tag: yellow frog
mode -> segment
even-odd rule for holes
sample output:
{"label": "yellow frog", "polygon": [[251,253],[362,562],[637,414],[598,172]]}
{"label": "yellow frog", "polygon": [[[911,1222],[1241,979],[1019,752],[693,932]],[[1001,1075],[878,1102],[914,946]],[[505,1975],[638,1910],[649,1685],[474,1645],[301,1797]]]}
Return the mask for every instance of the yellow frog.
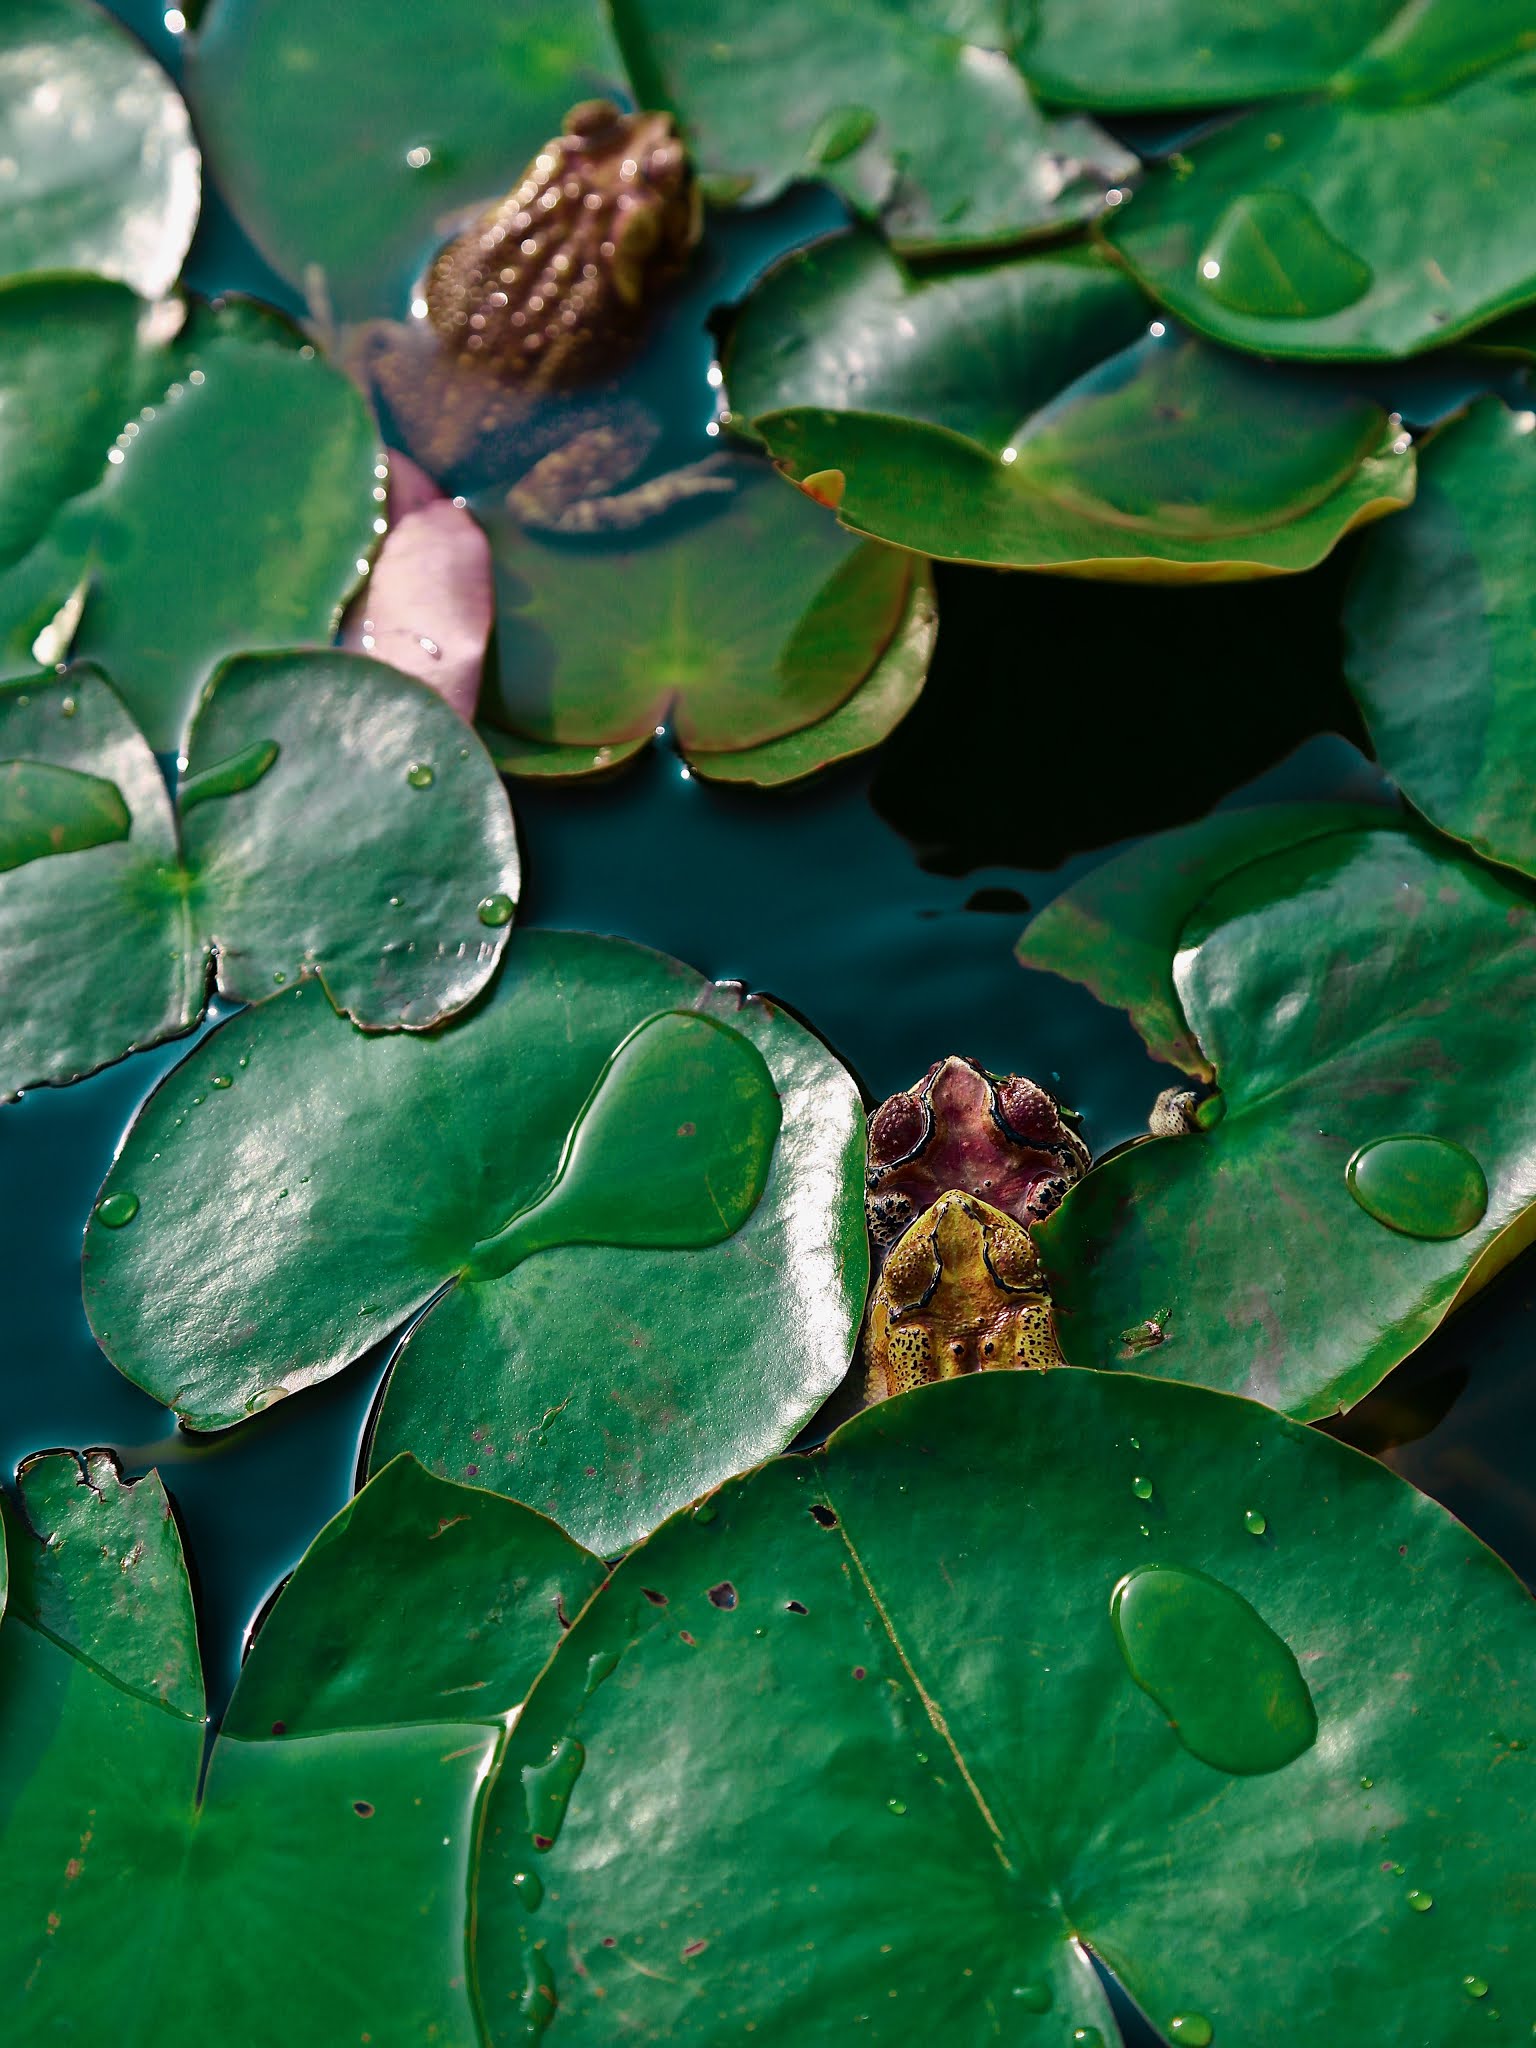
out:
{"label": "yellow frog", "polygon": [[936,1380],[988,1369],[1048,1368],[1065,1363],[1057,1346],[1044,1273],[1028,1231],[1004,1213],[972,1195],[952,1189],[912,1222],[892,1249],[871,1296],[863,1346],[867,1404]]}

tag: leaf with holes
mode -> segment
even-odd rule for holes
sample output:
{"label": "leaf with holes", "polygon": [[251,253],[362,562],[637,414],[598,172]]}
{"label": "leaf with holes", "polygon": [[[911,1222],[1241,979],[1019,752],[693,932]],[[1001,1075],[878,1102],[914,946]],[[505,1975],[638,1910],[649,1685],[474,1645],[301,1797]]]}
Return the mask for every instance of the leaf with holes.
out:
{"label": "leaf with holes", "polygon": [[476,2048],[481,2039],[466,1981],[465,1912],[479,1791],[503,1725],[602,1569],[543,1519],[509,1501],[434,1479],[406,1460],[388,1469],[320,1534],[261,1627],[201,1779],[206,1730],[192,1603],[179,1537],[156,1475],[125,1485],[106,1453],[48,1453],[22,1466],[19,1508],[7,1508],[13,1601],[0,1629],[0,1843],[7,1870],[7,1910],[0,1932],[0,2009],[11,2041],[69,2037],[84,2013],[118,2001],[125,1952],[134,1955],[134,1992],[118,2031],[130,2048],[199,2048],[244,2010],[295,2048],[325,2048],[344,2040],[436,2040],[448,2048]]}
{"label": "leaf with holes", "polygon": [[[1089,980],[1129,1010],[1155,1050],[1218,1082],[1221,1093],[1193,1134],[1132,1144],[1100,1162],[1037,1233],[1068,1358],[1246,1392],[1307,1420],[1357,1402],[1463,1298],[1502,1268],[1536,1232],[1536,1061],[1526,1023],[1536,992],[1536,908],[1502,879],[1399,823],[1343,813],[1333,829],[1303,806],[1284,846],[1285,812],[1226,820],[1182,834],[1179,863],[1139,848],[1081,885],[1113,921],[1100,925],[1102,948],[1125,964]],[[1076,915],[1072,890],[1052,908],[1053,928],[1023,942],[1030,965],[1052,965]],[[1145,1349],[1126,1338],[1154,1320],[1161,1339]]]}
{"label": "leaf with holes", "polygon": [[185,741],[186,763],[174,808],[153,756],[110,684],[89,669],[0,685],[0,796],[10,794],[0,838],[0,942],[17,991],[0,1014],[0,1096],[40,1083],[70,1081],[134,1049],[189,1028],[202,1013],[211,977],[220,994],[244,1002],[300,975],[317,974],[334,1004],[371,1029],[426,1028],[473,1000],[495,972],[516,903],[519,868],[513,819],[493,764],[465,725],[426,687],[362,656],[334,652],[242,657],[215,675]]}
{"label": "leaf with holes", "polygon": [[542,2020],[573,2048],[633,2037],[713,2045],[729,2029],[824,2048],[850,2040],[1104,2044],[1119,2038],[1086,1948],[1173,2042],[1276,2048],[1304,2038],[1424,2040],[1459,2048],[1488,2039],[1490,2007],[1522,2031],[1536,2016],[1536,1910],[1524,1879],[1536,1797],[1530,1740],[1536,1609],[1513,1576],[1444,1511],[1375,1463],[1252,1403],[1127,1376],[1066,1371],[969,1375],[885,1403],[841,1429],[818,1457],[775,1461],[670,1522],[622,1563],[563,1640],[511,1731],[488,1796],[473,1916],[476,1973],[491,2043],[523,2042]]}
{"label": "leaf with holes", "polygon": [[854,1081],[820,1043],[772,1003],[620,940],[536,931],[518,936],[487,999],[435,1034],[359,1033],[308,987],[270,997],[211,1032],[146,1102],[124,1142],[86,1235],[83,1282],[93,1329],[117,1367],[200,1428],[218,1428],[333,1374],[428,1303],[396,1361],[374,1432],[374,1464],[407,1447],[439,1471],[514,1491],[600,1551],[618,1551],[707,1484],[783,1446],[845,1374],[868,1278],[862,1211],[863,1120]]}

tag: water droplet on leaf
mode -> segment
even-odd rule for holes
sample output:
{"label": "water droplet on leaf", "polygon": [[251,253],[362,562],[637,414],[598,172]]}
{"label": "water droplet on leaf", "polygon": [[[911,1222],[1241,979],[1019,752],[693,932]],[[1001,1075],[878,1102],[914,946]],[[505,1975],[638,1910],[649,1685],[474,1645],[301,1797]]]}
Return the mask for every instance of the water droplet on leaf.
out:
{"label": "water droplet on leaf", "polygon": [[1052,1990],[1049,1984],[1041,1982],[1029,1982],[1012,1988],[1012,1998],[1023,2010],[1033,2013],[1042,2014],[1050,2010],[1054,2002]]}
{"label": "water droplet on leaf", "polygon": [[1462,1987],[1468,1998],[1481,1999],[1487,1995],[1488,1987],[1486,1980],[1475,1974],[1467,1974],[1462,1980]]}
{"label": "water droplet on leaf", "polygon": [[1413,1911],[1420,1913],[1429,1912],[1435,1903],[1431,1893],[1417,1888],[1409,1890],[1406,1896],[1408,1904]]}
{"label": "water droplet on leaf", "polygon": [[104,1228],[119,1229],[132,1222],[139,1212],[139,1198],[130,1190],[119,1190],[103,1197],[96,1206],[95,1215]]}
{"label": "water droplet on leaf", "polygon": [[1488,1194],[1485,1176],[1475,1156],[1454,1141],[1424,1134],[1400,1134],[1377,1139],[1358,1148],[1346,1167],[1346,1184],[1353,1198],[1365,1212],[1390,1229],[1425,1240],[1455,1239],[1473,1229],[1485,1215]]}
{"label": "water droplet on leaf", "polygon": [[481,923],[494,928],[502,927],[509,923],[514,913],[514,903],[508,895],[498,892],[482,899],[479,904],[477,914]]}
{"label": "water droplet on leaf", "polygon": [[422,790],[431,787],[435,780],[435,771],[429,763],[421,762],[413,762],[407,767],[406,780],[412,788]]}
{"label": "water droplet on leaf", "polygon": [[1267,1530],[1267,1519],[1263,1513],[1251,1508],[1246,1510],[1243,1518],[1246,1531],[1257,1538],[1263,1536]]}
{"label": "water droplet on leaf", "polygon": [[1131,1487],[1133,1494],[1137,1499],[1145,1501],[1152,1498],[1154,1491],[1154,1485],[1150,1478],[1142,1475],[1138,1475],[1132,1478]]}
{"label": "water droplet on leaf", "polygon": [[544,1849],[552,1847],[559,1834],[565,1818],[571,1793],[584,1766],[586,1753],[583,1744],[574,1737],[565,1736],[555,1745],[548,1760],[542,1765],[524,1767],[522,1773],[530,1831],[536,1847]]}
{"label": "water droplet on leaf", "polygon": [[1214,2037],[1214,2029],[1208,2017],[1196,2012],[1177,2014],[1170,2019],[1168,2030],[1170,2039],[1177,2043],[1188,2044],[1188,2048],[1208,2048]]}
{"label": "water droplet on leaf", "polygon": [[1111,1623],[1131,1677],[1162,1708],[1182,1745],[1206,1764],[1236,1775],[1257,1775],[1277,1770],[1305,1752],[1317,1737],[1317,1717],[1311,1694],[1289,1647],[1236,1591],[1197,1571],[1152,1562],[1124,1575],[1111,1596]]}
{"label": "water droplet on leaf", "polygon": [[1233,201],[1219,219],[1196,269],[1203,289],[1219,303],[1237,313],[1268,319],[1317,318],[1355,304],[1370,288],[1375,278],[1371,267],[1332,234],[1308,201],[1286,189],[1247,192]]}

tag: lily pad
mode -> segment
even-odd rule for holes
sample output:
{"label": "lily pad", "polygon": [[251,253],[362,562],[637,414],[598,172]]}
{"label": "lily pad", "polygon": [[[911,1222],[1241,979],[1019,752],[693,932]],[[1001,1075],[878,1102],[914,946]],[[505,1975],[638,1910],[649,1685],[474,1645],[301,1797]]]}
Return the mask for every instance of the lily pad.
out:
{"label": "lily pad", "polygon": [[[106,680],[88,669],[0,686],[0,760],[11,763],[13,782],[44,791],[48,808],[8,818],[0,853],[0,939],[14,990],[0,1017],[0,1096],[38,1083],[69,1081],[135,1049],[191,1027],[203,1010],[210,979],[226,998],[247,1001],[290,979],[315,973],[336,1006],[370,1028],[425,1027],[474,999],[495,971],[516,901],[519,871],[513,820],[492,763],[464,724],[427,688],[359,655],[316,653],[243,657],[216,675],[190,733],[176,814],[150,749]],[[3,858],[14,829],[22,862]],[[36,826],[57,844],[30,844]]]}
{"label": "lily pad", "polygon": [[208,142],[214,174],[261,253],[321,309],[342,320],[401,310],[409,287],[455,215],[509,188],[573,103],[620,86],[623,74],[601,7],[583,0],[431,0],[383,11],[368,0],[329,0],[320,10],[303,0],[214,1],[187,57],[188,92]]}
{"label": "lily pad", "polygon": [[[773,1005],[636,946],[586,935],[529,933],[519,936],[486,1000],[432,1037],[365,1036],[305,987],[275,995],[210,1033],[140,1109],[85,1236],[84,1281],[91,1323],[113,1363],[199,1428],[219,1428],[334,1373],[429,1302],[397,1360],[376,1427],[374,1463],[405,1447],[451,1475],[512,1489],[602,1551],[618,1550],[706,1485],[785,1444],[844,1374],[862,1309],[868,1263],[862,1219],[863,1121],[854,1082],[820,1043]],[[551,1196],[581,1157],[597,1192],[552,1221]],[[101,1213],[120,1194],[137,1204],[127,1227]],[[630,1067],[641,1026],[649,1033],[639,1083]]]}
{"label": "lily pad", "polygon": [[192,238],[200,207],[200,161],[185,107],[168,77],[124,28],[89,0],[7,0],[0,25],[0,276],[75,270],[121,280],[148,299],[169,290]]}
{"label": "lily pad", "polygon": [[157,1476],[124,1485],[106,1453],[48,1453],[22,1467],[20,1512],[8,1511],[13,1603],[0,1631],[0,1782],[8,1908],[0,1935],[0,2010],[15,2041],[73,2034],[82,2013],[119,2000],[125,1954],[133,1954],[133,1996],[120,2032],[127,2043],[199,2048],[236,2013],[260,2011],[262,2027],[295,2044],[432,2039],[463,2048],[480,2040],[466,1979],[465,1911],[480,1784],[503,1728],[561,1631],[597,1583],[601,1568],[540,1518],[507,1500],[444,1483],[401,1460],[323,1530],[260,1629],[201,1782],[206,1727],[190,1591],[175,1524]]}
{"label": "lily pad", "polygon": [[[1220,1098],[1195,1134],[1131,1145],[1098,1164],[1037,1233],[1056,1304],[1058,1335],[1071,1362],[1111,1367],[1133,1356],[1138,1371],[1249,1393],[1306,1420],[1357,1402],[1453,1308],[1536,1236],[1536,1072],[1527,1021],[1536,992],[1536,906],[1494,874],[1399,825],[1351,822],[1321,837],[1311,808],[1302,813],[1294,846],[1260,853],[1215,841],[1203,877],[1189,863],[1176,884],[1188,911],[1174,939],[1167,863],[1152,860],[1145,900],[1135,887],[1140,850],[1111,865],[1120,887],[1089,877],[1097,905],[1112,907],[1130,974],[1111,994],[1142,1021],[1129,989],[1142,979],[1158,1019],[1167,1008],[1150,970],[1159,940],[1190,1050],[1161,1022],[1147,1040],[1220,1084]],[[1054,929],[1023,943],[1030,964],[1048,966],[1077,921],[1071,890],[1053,909]],[[1403,1201],[1383,1195],[1381,1161],[1360,1181],[1366,1150],[1386,1139],[1414,1141],[1388,1162]],[[1467,1153],[1486,1187],[1486,1200],[1466,1206]],[[1146,1349],[1127,1335],[1152,1321],[1161,1335]],[[1402,1219],[1418,1204],[1421,1224],[1409,1235]]]}
{"label": "lily pad", "polygon": [[1231,6],[1230,0],[1141,0],[1133,9],[1115,5],[1113,0],[1034,0],[1015,58],[1037,91],[1051,103],[1106,112],[1137,113],[1208,106],[1223,109],[1243,102],[1317,92],[1350,59],[1403,11],[1402,0],[1339,0],[1323,9],[1306,0],[1279,0],[1260,11]]}
{"label": "lily pad", "polygon": [[668,721],[686,758],[707,772],[710,761],[814,726],[859,691],[899,629],[909,606],[911,567],[903,554],[850,540],[825,514],[783,489],[766,466],[743,459],[736,464],[737,489],[676,529],[583,548],[526,533],[504,517],[492,528],[498,592],[498,670],[482,692],[481,717],[525,742],[587,751],[594,767],[598,750],[631,747]]}
{"label": "lily pad", "polygon": [[[73,650],[110,672],[155,749],[174,749],[212,666],[245,649],[329,641],[377,543],[376,471],[381,465],[374,422],[356,387],[327,361],[272,341],[254,341],[215,332],[177,358],[168,391],[121,434],[106,481],[67,515],[65,530],[89,532],[93,577]],[[188,602],[188,548],[196,549],[197,602]]]}
{"label": "lily pad", "polygon": [[952,429],[987,446],[1002,447],[1021,418],[1049,402],[1065,386],[1145,333],[1148,317],[1145,299],[1123,273],[1090,248],[1058,250],[984,264],[973,262],[909,271],[876,235],[861,229],[821,241],[781,261],[752,291],[731,325],[722,361],[734,430],[749,434],[757,416],[796,406],[892,414]]}
{"label": "lily pad", "polygon": [[771,199],[797,179],[822,177],[904,251],[1005,244],[1077,224],[1102,210],[1106,193],[1137,174],[1137,159],[1088,119],[1043,115],[1004,50],[964,38],[977,24],[943,0],[857,0],[836,9],[812,6],[759,7],[742,0],[615,0],[614,23],[636,92],[643,104],[670,108],[678,115],[705,177],[717,192],[756,203]]}
{"label": "lily pad", "polygon": [[1226,344],[1278,357],[1392,358],[1457,338],[1536,297],[1536,126],[1529,117],[1536,62],[1525,8],[1458,9],[1442,6],[1409,8],[1314,101],[1255,111],[1194,143],[1173,166],[1152,176],[1114,222],[1112,244],[1140,281],[1181,320]]}
{"label": "lily pad", "polygon": [[1531,577],[1531,540],[1536,523],[1536,417],[1488,398],[1429,442],[1421,461],[1421,488],[1411,512],[1369,537],[1345,608],[1346,670],[1382,765],[1429,820],[1486,856],[1536,875],[1536,821],[1532,818],[1528,765],[1536,751],[1536,586]]}
{"label": "lily pad", "polygon": [[1322,560],[1345,532],[1412,499],[1412,448],[1376,401],[1335,381],[1260,369],[1159,327],[1101,365],[1018,425],[1001,449],[913,419],[796,407],[755,422],[776,461],[806,492],[835,507],[846,527],[937,558],[1131,581],[1227,581],[1303,570]]}
{"label": "lily pad", "polygon": [[1279,2048],[1304,2037],[1482,2043],[1492,2008],[1515,2031],[1536,2017],[1536,1949],[1525,1869],[1533,1815],[1529,1697],[1536,1610],[1514,1576],[1447,1514],[1383,1468],[1252,1403],[1124,1375],[980,1374],[903,1396],[847,1424],[818,1458],[774,1461],[671,1522],[623,1563],[564,1638],[514,1726],[489,1791],[474,1907],[476,1973],[492,2043],[521,2041],[550,2019],[572,2048],[626,2037],[717,2044],[723,2028],[823,2048],[849,2040],[1106,2044],[1120,2039],[1089,1952],[1172,2042]]}

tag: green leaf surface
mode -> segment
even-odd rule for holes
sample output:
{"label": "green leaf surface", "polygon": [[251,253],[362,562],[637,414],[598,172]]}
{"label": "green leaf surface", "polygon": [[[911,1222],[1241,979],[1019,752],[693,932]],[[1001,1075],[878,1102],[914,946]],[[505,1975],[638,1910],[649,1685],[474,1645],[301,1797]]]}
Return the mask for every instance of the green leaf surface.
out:
{"label": "green leaf surface", "polygon": [[739,462],[737,489],[680,530],[582,548],[529,534],[504,517],[492,524],[498,600],[498,667],[481,692],[481,720],[543,747],[582,748],[594,768],[669,722],[686,759],[706,769],[712,756],[762,744],[814,725],[854,696],[898,631],[909,601],[911,566],[899,552],[853,542],[818,508],[784,489],[764,465]]}
{"label": "green leaf surface", "polygon": [[731,327],[722,359],[733,430],[747,433],[757,416],[798,406],[892,414],[952,429],[987,446],[1002,446],[1021,418],[1045,405],[1068,384],[1142,335],[1149,319],[1144,298],[1122,273],[1089,248],[1058,250],[994,262],[908,270],[875,234],[862,229],[828,238],[784,259],[751,291]]}
{"label": "green leaf surface", "polygon": [[1167,2040],[1274,2048],[1303,2039],[1410,2041],[1464,2048],[1536,2018],[1536,1949],[1526,1868],[1534,1808],[1529,1730],[1536,1609],[1511,1573],[1442,1510],[1377,1464],[1250,1403],[1126,1375],[978,1374],[887,1402],[843,1428],[819,1458],[775,1461],[668,1524],[621,1565],[562,1642],[510,1734],[489,1793],[474,1912],[477,1979],[492,2043],[523,2042],[543,2020],[572,2048],[630,2037],[712,2045],[739,2031],[774,2042],[1105,2044],[1120,2038],[1084,1949],[1106,1965]]}
{"label": "green leaf surface", "polygon": [[[376,1464],[405,1447],[448,1474],[512,1488],[601,1551],[618,1550],[706,1485],[783,1445],[843,1375],[863,1305],[868,1260],[862,1218],[863,1121],[853,1080],[817,1041],[773,1005],[635,946],[585,935],[519,935],[487,999],[431,1037],[358,1033],[308,986],[274,995],[210,1033],[143,1106],[102,1192],[136,1199],[129,1225],[111,1228],[98,1210],[87,1230],[83,1274],[91,1324],[115,1364],[200,1428],[220,1427],[335,1372],[451,1284],[412,1331],[390,1378],[371,1453]],[[696,1038],[629,1104],[597,1085],[636,1027],[661,1016],[729,1033],[728,1071],[692,1067]],[[557,1181],[563,1158],[590,1150],[605,1227],[568,1216],[543,1250],[508,1238]],[[715,1242],[705,1222],[680,1246],[674,1233],[690,1154],[736,1230]],[[636,1138],[688,1076],[661,1160]],[[783,1123],[774,1140],[758,1068],[765,1063]]]}
{"label": "green leaf surface", "polygon": [[977,25],[941,0],[850,0],[836,9],[808,5],[754,6],[745,0],[616,0],[613,20],[641,103],[668,107],[678,114],[702,172],[717,190],[755,202],[770,199],[797,179],[822,177],[904,251],[1007,243],[1077,224],[1102,210],[1106,193],[1137,173],[1137,160],[1090,120],[1044,116],[1004,51],[963,39]]}
{"label": "green leaf surface", "polygon": [[1431,440],[1421,458],[1421,487],[1411,512],[1368,538],[1345,609],[1346,671],[1382,765],[1430,821],[1489,858],[1536,874],[1536,822],[1532,816],[1528,764],[1536,753],[1536,582],[1532,578],[1531,551],[1536,525],[1536,413],[1512,412],[1492,396]]}
{"label": "green leaf surface", "polygon": [[[1037,1234],[1056,1305],[1058,1336],[1071,1362],[1111,1367],[1134,1355],[1138,1371],[1245,1392],[1306,1420],[1353,1404],[1536,1234],[1536,1081],[1528,1020],[1536,989],[1536,907],[1495,875],[1403,827],[1342,823],[1329,837],[1306,822],[1295,845],[1231,870],[1228,848],[1178,935],[1170,967],[1178,1006],[1204,1067],[1221,1085],[1221,1120],[1193,1135],[1131,1145],[1095,1167]],[[1416,1142],[1375,1165],[1362,1187],[1362,1149],[1405,1136]],[[1486,1183],[1486,1204],[1465,1202],[1465,1152]],[[1138,1351],[1126,1334],[1155,1319],[1162,1340]],[[1426,1175],[1422,1161],[1455,1163],[1456,1172]],[[1152,934],[1167,929],[1154,896]],[[1135,957],[1149,955],[1148,936],[1136,936]]]}
{"label": "green leaf surface", "polygon": [[200,161],[185,107],[168,77],[124,28],[90,0],[7,0],[0,26],[0,276],[76,269],[122,280],[150,299],[170,289],[191,240],[200,206]]}
{"label": "green leaf surface", "polygon": [[112,442],[138,404],[158,353],[143,340],[145,306],[124,286],[99,279],[47,277],[0,285],[0,674],[25,673],[36,666],[32,643],[65,601],[85,568],[90,542],[82,535],[69,555],[45,543],[60,507],[99,483]]}
{"label": "green leaf surface", "polygon": [[125,801],[114,783],[89,773],[37,760],[0,760],[0,873],[52,854],[74,852],[128,838],[131,822]]}
{"label": "green leaf surface", "polygon": [[1356,823],[1366,827],[1385,820],[1367,806],[1282,804],[1214,814],[1196,824],[1152,835],[1130,853],[1105,862],[1053,900],[1031,920],[1015,951],[1022,964],[1082,983],[1102,1002],[1125,1010],[1153,1057],[1208,1080],[1211,1071],[1185,1020],[1172,976],[1181,933],[1196,907],[1217,883],[1248,863]]}
{"label": "green leaf surface", "polygon": [[942,559],[1138,582],[1235,580],[1307,569],[1325,557],[1343,533],[1412,499],[1412,448],[1375,401],[1335,381],[1261,370],[1189,338],[1156,332],[1101,364],[1015,428],[1004,448],[989,448],[946,429],[895,416],[798,408],[760,418],[756,424],[779,466],[838,511],[848,528]]}
{"label": "green leaf surface", "polygon": [[937,637],[939,624],[931,568],[920,560],[913,564],[905,611],[894,636],[868,676],[845,703],[816,723],[756,747],[698,756],[694,771],[713,781],[777,788],[801,780],[836,762],[857,756],[884,741],[912,707],[923,690]]}
{"label": "green leaf surface", "polygon": [[1485,9],[1462,8],[1441,4],[1404,9],[1398,23],[1313,102],[1256,111],[1191,144],[1175,165],[1152,176],[1115,219],[1111,242],[1139,280],[1182,321],[1223,343],[1271,356],[1352,359],[1401,357],[1463,335],[1536,297],[1536,126],[1529,117],[1536,70],[1527,8],[1513,0]]}
{"label": "green leaf surface", "polygon": [[[347,378],[322,359],[276,343],[226,336],[215,329],[178,358],[168,394],[129,427],[105,482],[70,514],[70,526],[88,522],[94,577],[73,650],[110,672],[155,749],[176,748],[206,676],[220,660],[247,649],[329,641],[375,546],[377,429],[361,396]],[[189,563],[196,564],[197,602],[188,600]]]}
{"label": "green leaf surface", "polygon": [[370,0],[331,0],[321,9],[304,0],[215,0],[188,55],[188,92],[207,138],[214,175],[267,261],[340,320],[403,310],[405,294],[454,216],[509,189],[573,103],[621,86],[623,71],[601,8],[592,0],[430,0],[382,10]]}
{"label": "green leaf surface", "polygon": [[[479,2048],[464,1951],[467,1884],[479,1788],[502,1725],[602,1571],[546,1522],[511,1502],[434,1479],[406,1460],[395,1465],[323,1530],[259,1631],[199,1790],[205,1731],[190,1594],[178,1536],[157,1476],[124,1485],[107,1454],[49,1453],[22,1468],[22,1512],[7,1511],[16,1586],[0,1638],[0,1837],[7,1868],[7,1912],[0,1930],[0,2010],[13,2040],[81,2039],[105,2006],[124,2048],[197,2048],[246,2013],[293,2048],[326,2048],[357,2039]],[[122,1999],[124,1956],[133,1956],[133,1998]]]}
{"label": "green leaf surface", "polygon": [[319,653],[243,657],[215,676],[185,743],[187,763],[176,817],[153,755],[108,683],[89,669],[0,686],[0,757],[104,807],[77,813],[74,833],[11,866],[4,857],[13,831],[26,838],[34,820],[8,811],[0,846],[0,940],[13,992],[0,1014],[0,1096],[40,1082],[64,1082],[192,1025],[203,1009],[211,969],[220,994],[244,1002],[300,975],[318,974],[333,1003],[370,1028],[427,1027],[474,999],[495,971],[519,891],[515,825],[493,765],[468,728],[425,686],[358,655]]}
{"label": "green leaf surface", "polygon": [[1402,10],[1402,0],[1338,0],[1324,9],[1307,0],[1280,0],[1260,10],[1221,0],[1141,0],[1130,9],[1108,0],[1033,0],[1015,60],[1046,101],[1104,112],[1138,113],[1209,106],[1222,109],[1242,102],[1315,92]]}

